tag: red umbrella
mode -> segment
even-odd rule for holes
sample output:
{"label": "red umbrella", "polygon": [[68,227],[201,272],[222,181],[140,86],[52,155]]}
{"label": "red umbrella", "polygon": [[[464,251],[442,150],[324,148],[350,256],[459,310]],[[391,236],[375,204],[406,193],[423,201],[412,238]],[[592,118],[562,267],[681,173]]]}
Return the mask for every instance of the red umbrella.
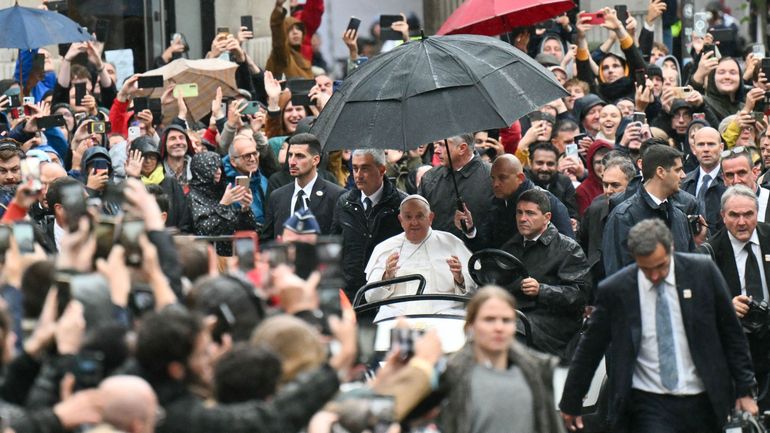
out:
{"label": "red umbrella", "polygon": [[466,0],[461,6],[457,8],[441,27],[437,33],[438,35],[461,34],[471,34],[493,36],[505,33],[516,27],[527,26],[541,22],[559,15],[575,7],[573,0]]}

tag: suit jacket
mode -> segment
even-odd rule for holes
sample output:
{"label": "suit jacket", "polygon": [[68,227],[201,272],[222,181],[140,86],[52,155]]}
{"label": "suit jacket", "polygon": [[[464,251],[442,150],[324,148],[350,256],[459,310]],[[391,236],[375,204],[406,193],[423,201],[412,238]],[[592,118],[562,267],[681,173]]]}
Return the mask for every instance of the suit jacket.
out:
{"label": "suit jacket", "polygon": [[[755,384],[748,344],[732,305],[725,281],[715,264],[705,256],[674,252],[673,259],[681,312],[689,348],[698,374],[703,383],[717,418],[724,422],[737,397],[750,395]],[[608,382],[608,420],[614,428],[623,430],[626,407],[632,385],[633,371],[640,348],[642,328],[637,274],[638,268],[635,262],[606,279],[598,287],[596,307],[590,318],[588,328],[579,343],[571,363],[560,406],[565,414],[580,415],[583,397],[587,391],[596,368],[606,351]]]}
{"label": "suit jacket", "polygon": [[[721,210],[721,197],[727,188],[724,183],[722,171],[720,170],[717,177],[710,182],[705,195],[705,213],[704,217],[709,227],[709,233],[713,234],[722,228],[723,224],[720,212]],[[696,197],[697,199],[697,187],[699,179],[700,167],[688,173],[681,183],[681,189]]]}
{"label": "suit jacket", "polygon": [[[321,229],[321,234],[330,234],[334,210],[339,197],[346,191],[337,185],[323,179],[319,175],[316,180],[311,193],[308,198],[309,208],[315,217]],[[265,215],[265,223],[260,238],[264,240],[274,239],[276,233],[281,233],[284,222],[292,215],[291,206],[291,201],[294,194],[294,181],[277,189],[270,194]]]}

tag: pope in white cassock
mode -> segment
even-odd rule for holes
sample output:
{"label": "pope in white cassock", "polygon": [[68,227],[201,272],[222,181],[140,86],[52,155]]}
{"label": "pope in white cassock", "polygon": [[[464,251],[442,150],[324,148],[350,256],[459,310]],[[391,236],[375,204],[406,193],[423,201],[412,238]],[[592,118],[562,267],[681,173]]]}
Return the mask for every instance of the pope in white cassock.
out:
{"label": "pope in white cassock", "polygon": [[[376,246],[365,269],[368,283],[380,281],[411,274],[421,274],[426,280],[425,294],[464,294],[473,292],[476,287],[467,270],[467,264],[472,254],[465,246],[463,242],[451,233],[430,229],[434,215],[427,200],[419,195],[409,195],[401,202],[399,218],[404,233],[391,237]],[[395,304],[381,307],[376,320],[403,314],[432,314],[446,312],[458,308],[458,303],[449,301],[416,301]],[[386,299],[396,296],[413,295],[417,292],[418,281],[387,286],[371,290],[365,295],[368,302]]]}

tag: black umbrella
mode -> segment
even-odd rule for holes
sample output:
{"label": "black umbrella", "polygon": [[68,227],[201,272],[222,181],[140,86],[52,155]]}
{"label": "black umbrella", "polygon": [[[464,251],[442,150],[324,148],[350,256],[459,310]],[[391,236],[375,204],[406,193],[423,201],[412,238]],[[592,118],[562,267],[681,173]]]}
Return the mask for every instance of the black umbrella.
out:
{"label": "black umbrella", "polygon": [[501,40],[477,35],[432,36],[406,43],[369,61],[353,71],[334,94],[310,131],[319,138],[326,151],[357,148],[412,149],[424,144],[467,132],[507,127],[520,118],[545,104],[568,94],[551,73],[524,53]]}
{"label": "black umbrella", "polygon": [[[430,37],[406,43],[369,61],[354,71],[334,94],[317,119],[311,131],[323,144],[326,151],[358,148],[411,149],[427,143],[468,132],[507,127],[520,118],[545,104],[568,94],[551,73],[521,51],[498,39],[475,35],[455,35]],[[458,191],[450,158],[449,165],[455,190],[458,210],[463,211],[464,205]]]}

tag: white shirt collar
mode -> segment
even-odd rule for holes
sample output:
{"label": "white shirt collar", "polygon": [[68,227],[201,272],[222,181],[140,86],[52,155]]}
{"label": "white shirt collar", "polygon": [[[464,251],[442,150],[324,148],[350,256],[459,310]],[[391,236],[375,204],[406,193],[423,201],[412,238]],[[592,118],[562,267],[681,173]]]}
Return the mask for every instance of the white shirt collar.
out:
{"label": "white shirt collar", "polygon": [[728,236],[733,247],[733,250],[737,253],[741,251],[745,247],[746,243],[750,243],[754,244],[759,245],[759,241],[756,229],[755,229],[752,234],[748,242],[743,242],[735,238],[728,230]]}
{"label": "white shirt collar", "polygon": [[57,251],[61,251],[60,244],[61,246],[61,239],[63,236],[65,232],[65,231],[54,219],[53,235],[54,233],[54,240],[57,250]]}
{"label": "white shirt collar", "polygon": [[383,192],[384,186],[384,182],[383,182],[377,191],[375,191],[372,195],[368,196],[367,197],[363,191],[361,191],[361,203],[364,203],[364,199],[368,197],[371,201],[373,206],[377,205],[381,199]]}
{"label": "white shirt collar", "polygon": [[307,183],[304,187],[300,187],[296,178],[294,184],[295,185],[294,192],[295,196],[299,190],[302,190],[307,198],[310,198],[314,185],[318,179],[318,175],[316,171],[316,174],[311,181]]}
{"label": "white shirt collar", "polygon": [[718,175],[720,170],[720,166],[718,163],[711,172],[705,172],[703,168],[699,165],[699,180],[702,179],[705,174],[708,174],[711,178],[712,181],[717,178]]}
{"label": "white shirt collar", "polygon": [[648,190],[644,189],[651,198],[656,205],[659,206],[663,203],[667,201],[666,199],[661,199],[657,197]]}

